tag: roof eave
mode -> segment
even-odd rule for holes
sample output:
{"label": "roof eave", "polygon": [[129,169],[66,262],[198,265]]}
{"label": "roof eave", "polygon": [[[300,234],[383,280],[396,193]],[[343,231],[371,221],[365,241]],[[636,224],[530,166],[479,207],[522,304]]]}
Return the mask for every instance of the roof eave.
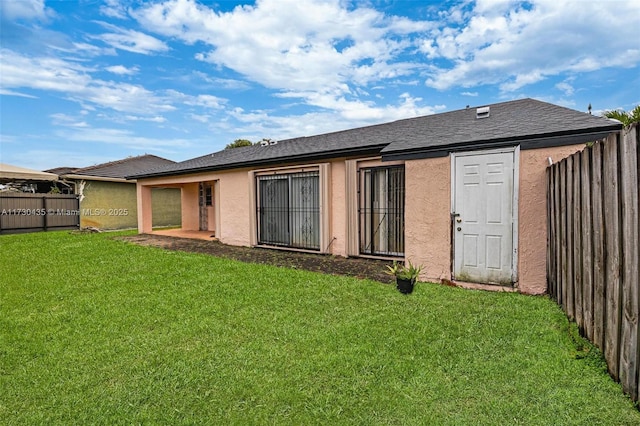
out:
{"label": "roof eave", "polygon": [[558,133],[551,135],[526,136],[513,138],[492,139],[468,142],[452,145],[445,145],[407,150],[397,150],[389,152],[382,151],[382,161],[391,161],[430,158],[443,157],[448,155],[452,152],[480,150],[483,149],[493,149],[519,145],[521,150],[534,149],[579,144],[599,140],[611,133],[622,129],[622,125],[614,125],[596,129],[589,129],[590,131],[581,133],[569,132]]}
{"label": "roof eave", "polygon": [[67,174],[59,176],[64,179],[75,180],[84,180],[105,181],[109,182],[128,183],[135,183],[135,180],[128,180],[124,178],[110,177],[96,176],[76,174]]}
{"label": "roof eave", "polygon": [[271,159],[262,160],[246,161],[214,166],[205,166],[186,169],[126,176],[126,179],[139,179],[171,176],[182,175],[206,172],[229,170],[262,166],[268,166],[276,164],[281,164],[286,161],[288,163],[294,163],[304,161],[313,161],[324,160],[334,158],[378,154],[387,144],[371,146],[353,149],[355,148],[336,150],[312,154],[302,154],[294,156],[282,157],[278,157]]}

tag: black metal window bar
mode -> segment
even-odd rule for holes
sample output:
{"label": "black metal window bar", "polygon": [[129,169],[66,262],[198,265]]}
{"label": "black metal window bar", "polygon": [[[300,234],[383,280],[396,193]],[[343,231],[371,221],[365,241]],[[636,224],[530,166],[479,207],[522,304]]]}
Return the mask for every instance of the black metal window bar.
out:
{"label": "black metal window bar", "polygon": [[319,172],[301,172],[303,173],[280,174],[257,177],[257,194],[258,244],[273,245],[316,250],[320,249]]}
{"label": "black metal window bar", "polygon": [[404,215],[405,193],[405,177],[404,166],[389,166],[363,169],[359,170],[359,206],[360,254],[388,256],[404,256]]}

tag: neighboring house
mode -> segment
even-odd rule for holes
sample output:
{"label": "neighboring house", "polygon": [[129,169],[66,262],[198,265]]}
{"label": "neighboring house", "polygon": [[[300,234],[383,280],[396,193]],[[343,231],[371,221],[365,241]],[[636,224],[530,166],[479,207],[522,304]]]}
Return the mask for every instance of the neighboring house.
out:
{"label": "neighboring house", "polygon": [[44,172],[39,171],[2,163],[0,163],[0,192],[14,192],[37,193],[46,193],[50,191],[53,186],[54,188],[58,179],[57,174]]}
{"label": "neighboring house", "polygon": [[[152,155],[143,155],[83,168],[73,168],[67,167],[48,170],[58,174],[63,182],[70,183],[75,187],[75,192],[80,198],[80,227],[93,227],[101,229],[124,229],[137,227],[137,201],[135,181],[125,179],[126,175],[148,171],[160,167],[176,164],[172,161]],[[152,198],[153,208],[153,226],[173,226],[180,225],[181,216],[180,205],[180,189],[158,188],[153,190]]]}
{"label": "neighboring house", "polygon": [[424,265],[422,280],[447,280],[513,286],[523,293],[539,294],[546,291],[546,193],[545,170],[548,165],[579,150],[586,144],[621,128],[620,123],[540,101],[524,99],[331,133],[221,151],[129,177],[137,179],[139,233],[152,231],[152,188],[180,188],[182,203],[181,227],[185,230],[213,231],[221,242],[234,245],[269,247],[339,255],[408,260]]}

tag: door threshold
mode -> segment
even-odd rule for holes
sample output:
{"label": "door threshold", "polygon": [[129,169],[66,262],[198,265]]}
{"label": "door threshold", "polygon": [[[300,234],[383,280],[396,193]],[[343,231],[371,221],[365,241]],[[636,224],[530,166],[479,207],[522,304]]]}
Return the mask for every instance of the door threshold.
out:
{"label": "door threshold", "polygon": [[467,289],[478,290],[492,291],[503,292],[517,292],[517,285],[511,285],[507,286],[499,284],[487,284],[445,279],[441,279],[442,284],[454,287],[459,287]]}

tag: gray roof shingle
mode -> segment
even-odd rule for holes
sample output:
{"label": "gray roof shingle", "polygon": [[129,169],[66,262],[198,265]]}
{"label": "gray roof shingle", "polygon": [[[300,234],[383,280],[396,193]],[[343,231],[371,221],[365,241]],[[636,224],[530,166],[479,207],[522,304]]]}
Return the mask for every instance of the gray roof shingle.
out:
{"label": "gray roof shingle", "polygon": [[392,122],[313,136],[296,138],[280,141],[274,145],[262,146],[258,145],[225,150],[166,166],[149,173],[137,173],[129,178],[182,174],[210,170],[220,170],[271,164],[348,156],[382,154],[384,159],[420,152],[451,150],[459,147],[484,145],[489,146],[498,141],[505,141],[513,145],[522,140],[542,139],[567,135],[607,132],[622,128],[618,122],[532,99],[522,99],[490,105],[490,114],[488,118],[476,119],[476,107],[443,113],[400,120]]}
{"label": "gray roof shingle", "polygon": [[130,175],[138,173],[150,173],[154,170],[171,165],[176,164],[174,161],[153,155],[146,154],[141,156],[129,157],[124,159],[72,170],[67,174],[122,179]]}

